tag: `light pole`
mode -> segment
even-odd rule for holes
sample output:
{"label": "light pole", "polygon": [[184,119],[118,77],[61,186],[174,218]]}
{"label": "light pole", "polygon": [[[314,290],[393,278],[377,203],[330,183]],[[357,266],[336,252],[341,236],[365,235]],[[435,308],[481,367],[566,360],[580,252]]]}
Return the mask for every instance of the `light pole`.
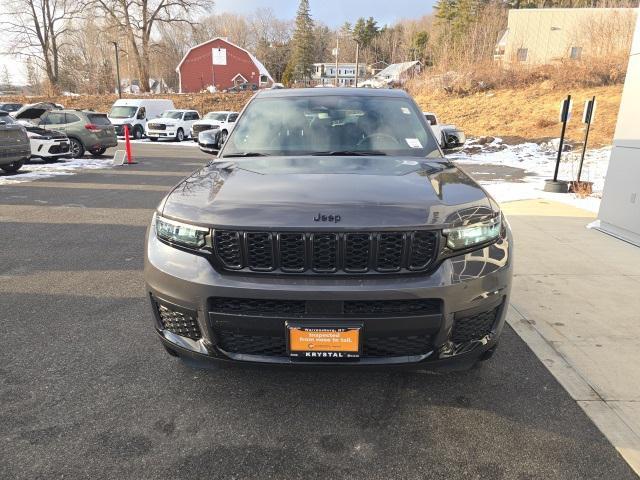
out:
{"label": "light pole", "polygon": [[114,45],[115,51],[116,66],[117,84],[117,89],[119,98],[122,98],[121,91],[120,69],[119,68],[119,55],[118,46],[117,42],[114,41],[110,42]]}
{"label": "light pole", "polygon": [[356,42],[356,47],[355,68],[355,88],[359,87],[358,86],[359,68],[359,55],[360,43],[357,39]]}

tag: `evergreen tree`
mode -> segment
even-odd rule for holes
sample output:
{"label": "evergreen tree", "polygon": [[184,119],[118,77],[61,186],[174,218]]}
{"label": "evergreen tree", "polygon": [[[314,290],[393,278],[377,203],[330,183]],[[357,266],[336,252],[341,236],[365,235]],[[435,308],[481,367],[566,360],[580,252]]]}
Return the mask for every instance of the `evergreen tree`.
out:
{"label": "evergreen tree", "polygon": [[371,17],[365,20],[362,16],[356,22],[353,28],[353,35],[355,39],[360,45],[363,48],[368,48],[376,37],[380,32],[377,22]]}
{"label": "evergreen tree", "polygon": [[313,33],[314,29],[314,23],[310,13],[309,0],[300,0],[295,23],[295,28],[292,41],[292,55],[290,71],[294,80],[300,80],[305,81],[310,78],[313,67],[315,46]]}

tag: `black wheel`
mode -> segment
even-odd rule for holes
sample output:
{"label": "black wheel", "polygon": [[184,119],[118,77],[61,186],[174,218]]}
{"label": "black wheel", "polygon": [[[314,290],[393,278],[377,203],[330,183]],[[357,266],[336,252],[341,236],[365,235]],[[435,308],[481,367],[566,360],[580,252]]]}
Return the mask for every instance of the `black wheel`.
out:
{"label": "black wheel", "polygon": [[175,139],[178,142],[182,142],[184,139],[184,133],[182,129],[180,127],[177,131]]}
{"label": "black wheel", "polygon": [[228,132],[225,130],[224,129],[221,133],[220,140],[220,145],[223,145],[226,141],[228,136]]}
{"label": "black wheel", "polygon": [[95,149],[90,151],[91,155],[95,157],[101,156],[102,155],[106,152],[106,148],[98,148],[100,149]]}
{"label": "black wheel", "polygon": [[133,133],[133,137],[135,140],[139,140],[143,138],[144,133],[142,127],[141,127],[138,125],[134,127]]}
{"label": "black wheel", "polygon": [[1,166],[0,169],[7,173],[16,173],[22,166],[24,162],[24,160],[19,160],[11,163],[10,164]]}
{"label": "black wheel", "polygon": [[74,138],[69,138],[70,144],[70,150],[73,158],[80,158],[84,156],[85,150],[85,149],[82,143],[78,140]]}
{"label": "black wheel", "polygon": [[158,140],[158,138],[153,137],[149,137],[149,139],[153,142],[157,142]]}

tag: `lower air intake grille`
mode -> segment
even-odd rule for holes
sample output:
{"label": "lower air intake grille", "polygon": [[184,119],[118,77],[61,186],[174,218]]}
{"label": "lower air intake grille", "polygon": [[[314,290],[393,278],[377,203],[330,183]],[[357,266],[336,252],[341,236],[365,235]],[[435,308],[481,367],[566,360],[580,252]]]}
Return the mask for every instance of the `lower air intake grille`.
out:
{"label": "lower air intake grille", "polygon": [[500,307],[497,307],[492,310],[465,317],[455,318],[453,331],[451,339],[455,343],[462,343],[474,340],[478,340],[491,333],[492,329],[497,317]]}
{"label": "lower air intake grille", "polygon": [[427,299],[423,300],[389,300],[367,301],[344,301],[344,313],[351,315],[399,315],[403,316],[412,315],[419,315],[440,314],[440,300]]}
{"label": "lower air intake grille", "polygon": [[[219,345],[226,352],[239,354],[283,357],[288,356],[284,334],[278,336],[256,335],[242,334],[223,330],[218,333]],[[372,337],[364,337],[363,352],[362,357],[389,357],[422,355],[428,353],[431,349],[431,337],[424,335],[416,335],[414,336]]]}
{"label": "lower air intake grille", "polygon": [[226,297],[216,297],[211,299],[211,312],[216,313],[236,314],[264,316],[276,315],[286,317],[295,316],[293,317],[305,315],[305,301],[287,300],[253,299],[249,299]]}
{"label": "lower air intake grille", "polygon": [[195,312],[192,314],[173,310],[163,305],[157,305],[158,311],[163,329],[175,334],[181,336],[196,340],[201,338],[201,333],[195,316]]}

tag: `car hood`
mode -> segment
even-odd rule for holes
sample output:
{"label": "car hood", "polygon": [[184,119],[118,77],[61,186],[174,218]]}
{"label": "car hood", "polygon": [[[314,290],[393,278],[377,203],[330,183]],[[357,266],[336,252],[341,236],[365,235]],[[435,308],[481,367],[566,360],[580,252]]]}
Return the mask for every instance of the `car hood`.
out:
{"label": "car hood", "polygon": [[180,120],[168,118],[154,118],[156,119],[149,120],[148,123],[158,124],[173,125],[177,125],[180,121]]}
{"label": "car hood", "polygon": [[33,137],[45,137],[42,139],[61,139],[68,138],[66,134],[58,131],[52,130],[47,130],[36,126],[28,125],[24,125],[30,138]]}
{"label": "car hood", "polygon": [[306,157],[265,157],[234,159],[218,159],[179,183],[162,202],[160,210],[166,217],[200,225],[224,228],[263,229],[312,229],[316,230],[343,229],[419,228],[426,226],[456,226],[492,217],[499,209],[497,205],[476,182],[460,169],[444,159],[432,160],[409,157]]}
{"label": "car hood", "polygon": [[58,105],[47,102],[42,102],[38,103],[25,105],[15,112],[13,115],[16,120],[35,120],[43,116],[47,112],[54,109],[58,109]]}

